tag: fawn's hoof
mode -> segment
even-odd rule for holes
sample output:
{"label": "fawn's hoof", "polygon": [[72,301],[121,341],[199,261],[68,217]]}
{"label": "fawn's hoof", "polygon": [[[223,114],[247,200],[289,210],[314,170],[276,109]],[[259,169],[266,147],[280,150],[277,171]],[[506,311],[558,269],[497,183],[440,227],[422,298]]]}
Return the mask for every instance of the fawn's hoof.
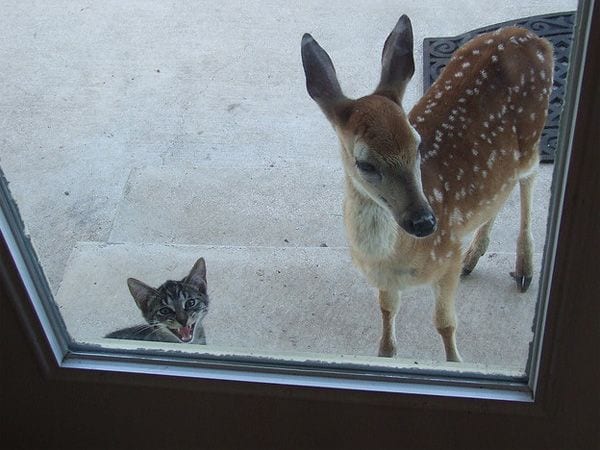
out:
{"label": "fawn's hoof", "polygon": [[530,285],[532,280],[532,276],[521,275],[517,275],[516,272],[510,272],[511,277],[516,281],[517,286],[521,293],[526,292]]}
{"label": "fawn's hoof", "polygon": [[395,346],[390,345],[385,343],[380,343],[378,354],[379,357],[392,357],[396,356],[397,351]]}

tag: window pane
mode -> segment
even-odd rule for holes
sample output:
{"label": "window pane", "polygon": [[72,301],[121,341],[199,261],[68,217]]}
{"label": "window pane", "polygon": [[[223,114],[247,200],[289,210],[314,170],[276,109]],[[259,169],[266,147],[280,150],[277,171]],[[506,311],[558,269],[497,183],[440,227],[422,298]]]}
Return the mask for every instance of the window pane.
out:
{"label": "window pane", "polygon": [[[305,2],[298,6],[269,0],[256,5],[197,2],[168,5],[161,2],[115,3],[85,7],[59,2],[36,4],[37,14],[31,15],[29,1],[9,6],[4,14],[1,95],[3,146],[0,152],[2,165],[71,337],[79,343],[107,343],[106,334],[144,324],[145,318],[171,328],[127,330],[117,336],[202,343],[202,328],[207,344],[198,351],[273,354],[281,358],[311,355],[322,360],[374,360],[386,365],[441,367],[447,357],[433,322],[435,294],[425,286],[403,292],[396,323],[397,356],[390,360],[377,358],[382,319],[375,288],[353,263],[343,219],[344,171],[337,137],[307,93],[300,52],[301,34],[310,31],[331,56],[344,92],[353,99],[372,92],[379,80],[381,47],[400,14],[406,11],[414,26],[416,71],[402,101],[407,111],[420,100],[430,67],[422,67],[441,47],[423,49],[424,38],[452,36],[503,22],[577,9],[575,0],[556,0],[516,5],[462,1],[443,11],[432,2],[400,11],[396,2],[382,1],[366,10],[363,2]],[[528,290],[521,294],[509,273],[514,272],[520,208],[518,186],[496,218],[488,245],[470,276],[461,278],[456,297],[457,341],[465,366],[515,376],[524,373],[530,348],[554,166],[546,161],[539,168],[531,212],[533,279]],[[561,18],[534,22],[533,29],[548,37],[567,32],[573,21]],[[557,66],[565,77],[569,40],[556,41]],[[466,197],[458,188],[442,194],[432,189],[428,201],[434,203],[439,195]],[[479,168],[492,178],[495,158],[487,159]],[[156,289],[168,280],[184,281],[165,287],[157,301]],[[472,166],[464,181],[483,177]],[[485,128],[497,118],[472,118]],[[436,124],[440,130],[452,125],[450,119]],[[505,148],[491,149],[499,160]],[[190,322],[207,314],[193,328]],[[425,255],[434,249],[433,237]],[[465,251],[472,236],[464,237]]]}

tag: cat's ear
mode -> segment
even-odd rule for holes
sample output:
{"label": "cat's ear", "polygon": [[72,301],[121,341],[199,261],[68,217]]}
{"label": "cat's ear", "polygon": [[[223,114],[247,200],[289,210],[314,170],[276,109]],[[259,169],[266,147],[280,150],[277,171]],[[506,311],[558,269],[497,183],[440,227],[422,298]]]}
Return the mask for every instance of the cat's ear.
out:
{"label": "cat's ear", "polygon": [[127,284],[130,292],[139,308],[143,311],[146,311],[148,302],[151,297],[157,293],[155,289],[136,279],[132,278],[127,278]]}
{"label": "cat's ear", "polygon": [[206,277],[206,264],[204,258],[199,258],[194,265],[187,277],[182,281],[193,286],[202,292],[206,293],[207,282]]}

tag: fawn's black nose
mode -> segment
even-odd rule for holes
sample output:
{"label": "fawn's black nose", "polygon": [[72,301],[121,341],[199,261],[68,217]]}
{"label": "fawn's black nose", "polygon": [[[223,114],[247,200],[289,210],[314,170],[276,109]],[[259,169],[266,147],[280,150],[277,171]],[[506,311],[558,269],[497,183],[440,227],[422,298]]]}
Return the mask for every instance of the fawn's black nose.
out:
{"label": "fawn's black nose", "polygon": [[426,237],[435,231],[436,227],[436,218],[430,210],[420,210],[408,217],[403,224],[403,228],[409,233],[417,237]]}

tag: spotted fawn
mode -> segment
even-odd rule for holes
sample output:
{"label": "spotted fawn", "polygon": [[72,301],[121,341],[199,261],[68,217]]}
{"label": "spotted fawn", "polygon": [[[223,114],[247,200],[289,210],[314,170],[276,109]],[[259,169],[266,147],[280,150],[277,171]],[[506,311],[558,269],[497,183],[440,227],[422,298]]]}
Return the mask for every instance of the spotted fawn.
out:
{"label": "spotted fawn", "polygon": [[[514,277],[520,290],[525,292],[532,279],[532,236],[530,228],[532,189],[539,158],[539,140],[546,119],[553,74],[552,45],[525,29],[509,27],[476,37],[457,50],[437,80],[407,116],[401,104],[404,91],[414,72],[413,35],[409,18],[403,14],[384,43],[380,81],[373,94],[354,100],[343,95],[330,57],[308,33],[302,37],[302,57],[308,93],[320,107],[338,135],[345,174],[344,218],[353,261],[372,285],[378,288],[383,327],[379,348],[379,356],[394,356],[397,351],[395,324],[402,291],[410,287],[427,284],[432,286],[435,294],[434,323],[442,339],[447,361],[461,361],[456,342],[455,295],[460,276],[471,272],[486,250],[495,216],[518,181],[520,187],[521,217]],[[473,232],[475,236],[463,257],[461,250],[462,238]]]}

